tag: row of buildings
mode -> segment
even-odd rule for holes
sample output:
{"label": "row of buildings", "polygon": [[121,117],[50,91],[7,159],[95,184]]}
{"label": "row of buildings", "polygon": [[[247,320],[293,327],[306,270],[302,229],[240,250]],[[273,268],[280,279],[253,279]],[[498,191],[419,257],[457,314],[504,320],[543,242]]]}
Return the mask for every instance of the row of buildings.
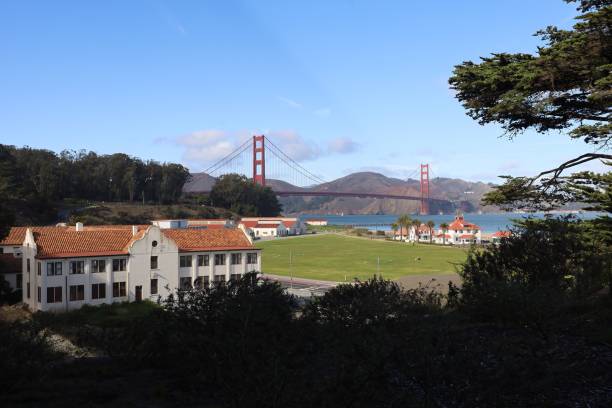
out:
{"label": "row of buildings", "polygon": [[404,241],[433,243],[447,245],[462,245],[481,244],[490,242],[494,243],[505,237],[509,236],[509,231],[501,231],[491,234],[484,234],[479,226],[465,220],[463,215],[457,215],[453,221],[445,228],[440,227],[436,228],[431,228],[425,224],[417,226],[412,226],[407,229],[403,227],[394,232],[394,239]]}
{"label": "row of buildings", "polygon": [[236,226],[228,220],[159,220],[150,225],[132,225],[86,226],[78,222],[75,226],[58,225],[49,227],[13,227],[7,237],[0,242],[0,259],[5,278],[13,288],[22,289],[22,300],[31,310],[62,311],[76,309],[86,304],[90,305],[147,299],[156,300],[169,294],[175,290],[237,279],[248,272],[261,270],[261,251],[254,247],[251,233],[240,224]]}

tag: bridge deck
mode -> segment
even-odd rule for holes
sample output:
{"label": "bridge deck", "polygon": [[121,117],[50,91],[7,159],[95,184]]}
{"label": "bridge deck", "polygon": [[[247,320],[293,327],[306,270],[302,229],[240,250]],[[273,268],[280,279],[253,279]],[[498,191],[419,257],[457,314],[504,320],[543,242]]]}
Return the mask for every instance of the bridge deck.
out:
{"label": "bridge deck", "polygon": [[[281,196],[320,196],[343,197],[371,198],[390,199],[421,201],[421,197],[419,196],[398,195],[394,194],[358,192],[341,192],[319,191],[275,191],[276,195]],[[449,202],[448,200],[432,198],[428,198],[428,202],[436,202],[445,203]],[[200,191],[196,193],[208,194],[211,191]]]}

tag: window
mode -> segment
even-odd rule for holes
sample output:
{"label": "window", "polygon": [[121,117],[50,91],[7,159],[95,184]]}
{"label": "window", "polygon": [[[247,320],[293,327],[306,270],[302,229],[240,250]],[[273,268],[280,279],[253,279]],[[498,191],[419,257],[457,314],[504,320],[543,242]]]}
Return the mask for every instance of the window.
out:
{"label": "window", "polygon": [[209,286],[210,280],[208,276],[201,276],[203,277],[198,277],[194,282],[194,287],[198,289],[200,289],[205,288]]}
{"label": "window", "polygon": [[47,303],[58,303],[62,302],[62,288],[63,287],[60,286],[56,287],[48,287],[47,290]]}
{"label": "window", "polygon": [[2,247],[0,247],[0,254],[3,254],[4,252],[4,248]]}
{"label": "window", "polygon": [[153,269],[158,269],[158,257],[156,256],[151,256],[150,261],[150,268]]}
{"label": "window", "polygon": [[198,255],[197,260],[198,267],[199,266],[209,266],[209,255]]}
{"label": "window", "polygon": [[28,273],[30,272],[31,268],[30,264],[30,260],[28,257],[26,260],[26,264],[27,268],[26,268]]}
{"label": "window", "polygon": [[231,264],[234,265],[241,264],[241,253],[232,253],[231,256]]}
{"label": "window", "polygon": [[153,295],[158,294],[158,279],[151,279],[150,282],[150,293]]}
{"label": "window", "polygon": [[158,243],[155,239],[153,242],[152,240],[152,247],[157,247]]}
{"label": "window", "polygon": [[225,265],[225,254],[215,254],[215,265]]}
{"label": "window", "polygon": [[23,287],[23,275],[21,274],[17,274],[16,277],[16,289],[22,289]]}
{"label": "window", "polygon": [[230,277],[230,281],[239,281],[241,277],[241,274],[231,274]]}
{"label": "window", "polygon": [[71,285],[69,289],[70,291],[69,296],[69,300],[72,301],[80,301],[84,300],[84,285]]}
{"label": "window", "polygon": [[127,261],[127,259],[123,258],[121,259],[113,259],[112,264],[112,268],[113,272],[122,271],[126,271]]}
{"label": "window", "polygon": [[92,290],[92,296],[91,294],[92,299],[101,299],[106,298],[106,283],[100,283],[96,284],[92,284],[91,288]]}
{"label": "window", "polygon": [[248,253],[247,256],[247,264],[257,264],[257,253]]}
{"label": "window", "polygon": [[113,297],[125,297],[126,295],[126,282],[114,282],[113,285]]}
{"label": "window", "polygon": [[40,277],[41,274],[42,264],[43,263],[39,262],[37,264],[37,273]]}
{"label": "window", "polygon": [[60,262],[47,262],[47,276],[62,275],[62,263]]}
{"label": "window", "polygon": [[192,265],[192,256],[188,255],[190,256],[180,256],[180,267],[191,267]]}
{"label": "window", "polygon": [[84,261],[71,261],[69,270],[70,274],[83,274],[84,272]]}
{"label": "window", "polygon": [[181,290],[188,290],[192,288],[191,278],[189,277],[181,277],[179,286]]}
{"label": "window", "polygon": [[21,247],[13,247],[14,256],[17,257],[21,257],[22,253],[22,251]]}
{"label": "window", "polygon": [[106,272],[106,261],[104,260],[92,260],[91,263],[92,272],[95,273],[102,273]]}
{"label": "window", "polygon": [[214,282],[225,282],[225,275],[214,275]]}
{"label": "window", "polygon": [[37,289],[37,300],[40,304],[41,300],[41,289],[40,285]]}
{"label": "window", "polygon": [[27,282],[26,286],[27,288],[27,297],[29,300],[30,296],[30,282]]}

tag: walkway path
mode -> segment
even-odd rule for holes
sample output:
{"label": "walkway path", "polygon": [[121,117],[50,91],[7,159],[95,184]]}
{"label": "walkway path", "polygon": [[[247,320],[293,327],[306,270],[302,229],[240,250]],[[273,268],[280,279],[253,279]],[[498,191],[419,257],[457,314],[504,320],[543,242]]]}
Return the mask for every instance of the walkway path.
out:
{"label": "walkway path", "polygon": [[[436,289],[443,293],[447,293],[449,280],[456,285],[461,285],[461,280],[458,274],[445,274],[411,275],[404,276],[396,280],[404,289],[412,289],[417,288],[420,284],[424,286],[426,285],[433,289]],[[327,291],[344,282],[338,282],[318,280],[278,275],[268,274],[262,274],[263,278],[279,282],[284,287],[300,291],[305,291],[314,292],[318,294],[322,294]]]}

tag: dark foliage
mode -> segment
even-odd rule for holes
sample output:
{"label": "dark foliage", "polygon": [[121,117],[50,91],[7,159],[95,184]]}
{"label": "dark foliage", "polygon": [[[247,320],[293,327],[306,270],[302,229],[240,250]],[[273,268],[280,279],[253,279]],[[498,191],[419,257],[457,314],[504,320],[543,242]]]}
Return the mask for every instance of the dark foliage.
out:
{"label": "dark foliage", "polygon": [[50,347],[47,333],[38,325],[31,322],[21,322],[9,323],[0,321],[0,360],[1,364],[0,375],[0,401],[3,395],[9,395],[15,388],[34,385],[38,380],[48,374],[50,369],[50,364],[61,356]]}
{"label": "dark foliage", "polygon": [[462,289],[456,295],[460,296],[460,305],[472,315],[480,319],[542,325],[573,302],[586,298],[605,286],[610,286],[612,275],[612,254],[609,241],[602,239],[593,223],[570,218],[562,219],[551,218],[546,220],[527,219],[518,223],[510,237],[502,240],[500,244],[488,247],[484,250],[476,249],[471,251],[460,271],[463,281]]}
{"label": "dark foliage", "polygon": [[495,53],[477,63],[468,61],[456,66],[449,82],[469,115],[481,124],[500,123],[510,138],[531,128],[541,133],[568,130],[569,136],[598,147],[597,151],[586,153],[532,177],[505,177],[505,183],[485,196],[484,203],[529,209],[548,209],[587,198],[589,204],[597,203],[598,199],[610,200],[610,176],[586,172],[565,176],[563,172],[593,160],[600,160],[609,165],[612,155],[606,153],[612,139],[611,95],[612,73],[612,2],[608,0],[565,1],[578,3],[577,8],[582,13],[571,31],[550,26],[536,33],[544,43],[535,54]]}
{"label": "dark foliage", "polygon": [[263,187],[255,183],[243,176],[236,174],[229,174],[221,176],[212,189],[209,197],[212,205],[225,208],[242,216],[276,216],[281,212],[282,208],[274,192],[268,187]]}
{"label": "dark foliage", "polygon": [[[302,309],[277,285],[248,275],[240,281],[214,287],[177,292],[159,307],[145,302],[84,309],[64,315],[43,314],[35,316],[35,321],[67,336],[79,345],[105,352],[101,360],[84,359],[58,368],[37,387],[38,393],[32,396],[28,382],[11,393],[11,401],[29,401],[35,406],[95,399],[97,405],[112,406],[134,405],[135,401],[150,406],[281,407],[457,407],[578,406],[608,406],[612,401],[609,385],[612,378],[612,347],[594,344],[581,335],[596,327],[612,324],[612,309],[609,302],[586,307],[565,309],[564,324],[548,328],[545,336],[521,324],[485,323],[442,305],[442,298],[425,287],[406,292],[393,283],[379,279],[339,286]],[[60,394],[53,389],[63,385]]]}

